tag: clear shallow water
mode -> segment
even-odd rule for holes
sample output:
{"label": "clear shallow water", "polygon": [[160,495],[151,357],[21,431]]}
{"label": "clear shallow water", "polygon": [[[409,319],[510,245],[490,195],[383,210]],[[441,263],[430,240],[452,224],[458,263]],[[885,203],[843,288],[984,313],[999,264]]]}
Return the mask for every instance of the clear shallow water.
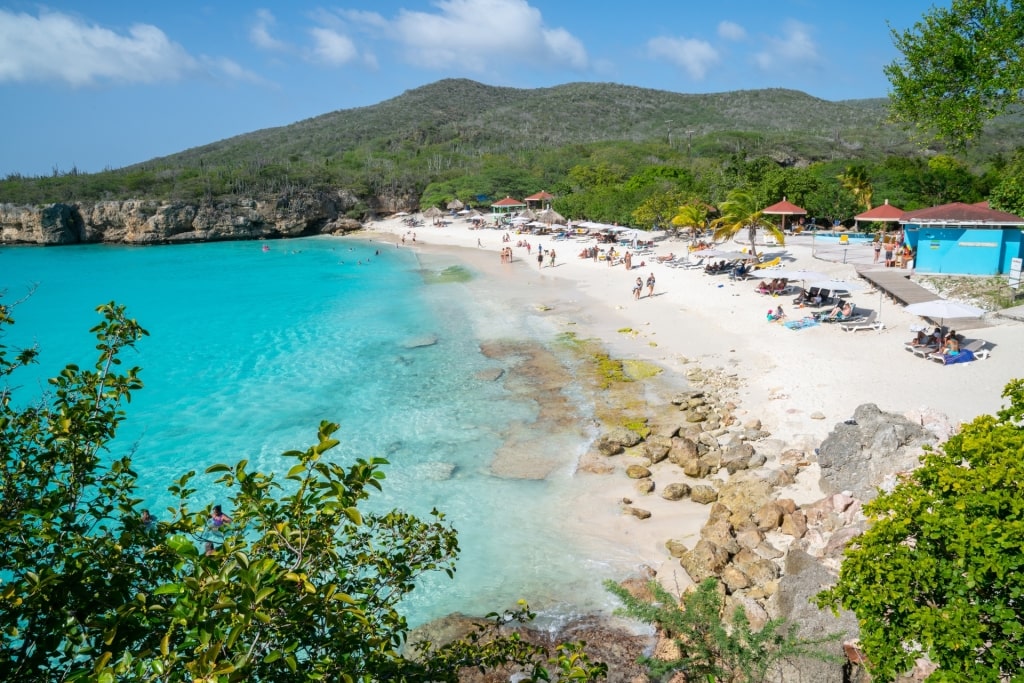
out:
{"label": "clear shallow water", "polygon": [[[474,374],[499,364],[481,355],[479,335],[488,328],[548,340],[554,335],[543,323],[486,301],[471,307],[472,284],[424,284],[419,264],[412,252],[367,242],[318,238],[270,243],[266,253],[256,241],[152,247],[98,246],[0,249],[0,287],[9,305],[36,283],[33,295],[13,312],[17,322],[4,341],[9,348],[38,342],[43,353],[35,378],[17,378],[31,397],[36,383],[58,372],[67,361],[91,365],[94,342],[87,330],[99,321],[94,307],[112,299],[123,305],[151,334],[123,357],[126,365],[140,365],[145,388],[134,396],[115,446],[118,455],[132,447],[144,504],[158,514],[171,502],[165,487],[186,471],[246,458],[263,471],[282,471],[281,451],[312,445],[320,420],[339,422],[342,445],[333,451],[341,462],[380,454],[390,459],[383,493],[372,504],[425,514],[434,506],[445,512],[460,532],[461,557],[454,583],[443,577],[429,577],[407,606],[414,624],[454,611],[481,614],[525,598],[552,618],[609,604],[599,582],[612,575],[607,549],[582,548],[560,530],[577,453],[555,438],[561,465],[547,481],[494,478],[487,468],[511,425],[531,422],[538,407],[529,398],[509,395],[500,382],[480,381]],[[193,508],[221,501],[210,477],[199,476]],[[436,336],[435,345],[410,348],[416,341]]]}

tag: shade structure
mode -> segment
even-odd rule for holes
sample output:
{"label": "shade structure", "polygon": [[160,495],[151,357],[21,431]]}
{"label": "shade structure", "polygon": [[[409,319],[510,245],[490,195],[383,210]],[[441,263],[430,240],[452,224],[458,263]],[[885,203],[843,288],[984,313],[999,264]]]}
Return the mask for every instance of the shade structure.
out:
{"label": "shade structure", "polygon": [[897,207],[890,205],[887,198],[885,203],[855,216],[855,222],[859,221],[878,222],[898,222],[903,216],[905,212]]}
{"label": "shade structure", "polygon": [[822,280],[812,280],[807,283],[810,286],[818,287],[820,289],[827,289],[833,292],[840,291],[844,291],[851,292],[863,290],[863,284],[843,280],[827,279]]}
{"label": "shade structure", "polygon": [[459,199],[454,199],[446,205],[446,208],[457,211],[463,209],[464,205]]}
{"label": "shade structure", "polygon": [[749,259],[755,258],[752,254],[740,252],[715,249],[709,249],[696,252],[699,255],[728,260]]}
{"label": "shade structure", "polygon": [[795,269],[779,269],[770,271],[773,277],[785,278],[790,280],[813,281],[822,281],[828,279],[827,275],[818,271]]}
{"label": "shade structure", "polygon": [[795,215],[806,215],[806,210],[788,201],[785,196],[783,200],[761,210],[761,214],[774,215],[778,215],[782,216],[781,230],[785,231],[786,216]]}
{"label": "shade structure", "polygon": [[443,211],[435,206],[432,206],[423,212],[423,216],[429,218],[435,218],[439,217],[443,215]]}
{"label": "shade structure", "polygon": [[568,221],[560,214],[552,209],[547,209],[537,214],[537,219],[547,224],[564,224]]}
{"label": "shade structure", "polygon": [[955,300],[937,299],[908,305],[904,309],[910,313],[924,317],[944,319],[959,318],[977,318],[984,315],[985,310],[976,306]]}

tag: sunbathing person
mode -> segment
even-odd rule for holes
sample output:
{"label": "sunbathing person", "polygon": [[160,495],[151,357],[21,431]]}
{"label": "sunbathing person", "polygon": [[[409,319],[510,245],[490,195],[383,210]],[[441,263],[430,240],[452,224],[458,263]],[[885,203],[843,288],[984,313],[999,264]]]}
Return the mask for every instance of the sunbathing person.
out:
{"label": "sunbathing person", "polygon": [[829,312],[829,313],[819,318],[822,322],[837,322],[849,319],[853,314],[853,305],[849,302],[837,303]]}
{"label": "sunbathing person", "polygon": [[925,347],[932,346],[933,337],[923,330],[918,330],[914,339],[907,343],[908,345],[916,347]]}
{"label": "sunbathing person", "polygon": [[779,280],[776,278],[769,281],[771,282],[763,280],[759,282],[756,288],[756,292],[763,294],[769,294],[776,290],[775,289]]}
{"label": "sunbathing person", "polygon": [[656,260],[662,263],[673,260],[677,257],[671,251],[668,255],[660,256],[656,257]]}

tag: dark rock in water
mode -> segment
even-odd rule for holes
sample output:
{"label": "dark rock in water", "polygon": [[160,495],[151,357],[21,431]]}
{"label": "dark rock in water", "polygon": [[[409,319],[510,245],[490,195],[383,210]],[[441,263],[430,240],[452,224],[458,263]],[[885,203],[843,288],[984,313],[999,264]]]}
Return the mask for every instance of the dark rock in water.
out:
{"label": "dark rock in water", "polygon": [[504,375],[505,371],[501,368],[490,368],[488,369],[482,370],[475,373],[475,378],[482,381],[496,381]]}
{"label": "dark rock in water", "polygon": [[875,404],[863,404],[856,409],[853,418],[837,425],[820,446],[817,458],[821,469],[820,487],[828,495],[850,490],[855,497],[868,502],[876,497],[878,488],[896,473],[915,469],[919,465],[922,446],[936,443],[935,435],[901,415],[883,412]]}
{"label": "dark rock in water", "polygon": [[404,348],[409,349],[414,349],[432,346],[438,343],[438,338],[434,335],[426,335],[426,336],[414,338],[406,341],[403,345]]}

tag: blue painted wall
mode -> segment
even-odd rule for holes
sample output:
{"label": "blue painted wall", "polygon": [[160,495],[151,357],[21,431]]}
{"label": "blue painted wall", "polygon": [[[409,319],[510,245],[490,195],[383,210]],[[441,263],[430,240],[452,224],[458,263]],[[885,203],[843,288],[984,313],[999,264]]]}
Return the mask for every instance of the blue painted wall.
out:
{"label": "blue painted wall", "polygon": [[905,240],[915,252],[915,271],[926,273],[981,275],[995,275],[1009,272],[1010,259],[1021,256],[1024,245],[1020,228],[933,227],[905,224],[904,229]]}

